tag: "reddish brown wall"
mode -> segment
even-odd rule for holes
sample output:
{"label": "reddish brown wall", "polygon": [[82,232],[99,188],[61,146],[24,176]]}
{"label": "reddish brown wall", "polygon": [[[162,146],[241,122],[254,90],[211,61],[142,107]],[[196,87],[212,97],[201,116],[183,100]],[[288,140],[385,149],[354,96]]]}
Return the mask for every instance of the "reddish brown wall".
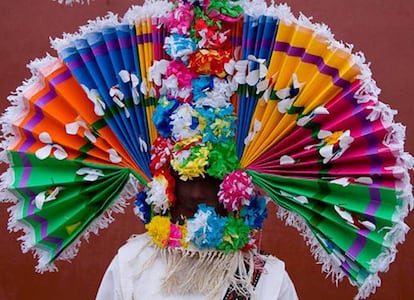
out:
{"label": "reddish brown wall", "polygon": [[[313,15],[315,21],[328,24],[336,34],[336,38],[353,43],[356,51],[363,50],[371,63],[374,76],[382,90],[382,99],[400,112],[396,119],[407,125],[407,149],[414,154],[414,119],[411,115],[414,111],[412,107],[412,72],[414,65],[412,58],[414,43],[414,6],[411,1],[393,0],[359,0],[337,1],[328,0],[308,1],[302,0],[288,1],[296,15],[300,10],[307,15]],[[70,263],[58,263],[60,272],[41,275],[34,273],[35,260],[29,254],[21,255],[17,233],[8,234],[6,226],[8,216],[5,212],[9,204],[0,204],[0,299],[59,299],[63,300],[80,299],[93,299],[104,271],[119,246],[133,233],[141,232],[142,228],[129,209],[126,215],[118,216],[117,221],[107,230],[102,231],[99,237],[92,236],[89,244],[84,242],[77,257]],[[0,4],[2,34],[0,52],[1,69],[0,76],[0,95],[1,111],[6,106],[6,97],[22,80],[30,75],[25,66],[32,58],[43,55],[49,50],[48,41],[49,36],[60,36],[62,32],[74,32],[79,25],[86,23],[88,19],[103,15],[109,9],[122,15],[133,1],[121,0],[97,0],[88,6],[62,7],[50,0],[18,0],[10,1],[2,0]],[[263,247],[287,262],[287,268],[296,286],[300,299],[352,299],[356,290],[345,281],[337,288],[323,275],[311,256],[308,248],[295,230],[284,226],[281,222],[272,217],[267,223],[263,238]],[[414,233],[410,232],[404,245],[399,247],[399,255],[388,273],[382,276],[383,285],[371,299],[411,299],[414,267],[414,256],[410,254],[414,248]],[[414,213],[406,220],[409,225],[414,226]]]}

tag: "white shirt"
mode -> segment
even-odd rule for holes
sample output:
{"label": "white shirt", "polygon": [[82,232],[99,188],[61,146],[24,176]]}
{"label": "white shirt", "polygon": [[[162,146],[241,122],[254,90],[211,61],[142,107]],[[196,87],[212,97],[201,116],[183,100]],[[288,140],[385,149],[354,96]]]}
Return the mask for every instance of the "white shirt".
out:
{"label": "white shirt", "polygon": [[[165,273],[165,268],[164,261],[160,256],[151,261],[151,265],[146,267],[143,275],[138,277],[137,270],[141,270],[154,254],[154,249],[147,246],[150,239],[147,234],[141,234],[131,239],[123,246],[119,250],[106,271],[97,294],[97,300],[162,300],[206,300],[207,298],[203,295],[198,293],[194,293],[190,295],[166,295],[161,292],[160,283]],[[284,263],[280,260],[272,256],[268,256],[264,267],[266,271],[261,274],[255,290],[257,300],[294,300],[298,299],[293,284],[285,270]],[[223,289],[223,298],[228,289]]]}

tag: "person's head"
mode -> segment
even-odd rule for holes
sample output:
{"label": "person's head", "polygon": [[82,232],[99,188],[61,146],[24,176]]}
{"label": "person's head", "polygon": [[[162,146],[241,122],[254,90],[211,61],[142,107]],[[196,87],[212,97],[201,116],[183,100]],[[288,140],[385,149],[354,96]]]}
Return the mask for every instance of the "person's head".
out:
{"label": "person's head", "polygon": [[194,216],[198,209],[199,204],[204,204],[214,208],[217,213],[222,216],[228,215],[223,205],[219,203],[218,196],[221,180],[212,177],[207,175],[208,176],[195,178],[191,180],[182,180],[177,176],[175,176],[175,202],[170,209],[172,222],[181,222],[186,219],[191,218]]}

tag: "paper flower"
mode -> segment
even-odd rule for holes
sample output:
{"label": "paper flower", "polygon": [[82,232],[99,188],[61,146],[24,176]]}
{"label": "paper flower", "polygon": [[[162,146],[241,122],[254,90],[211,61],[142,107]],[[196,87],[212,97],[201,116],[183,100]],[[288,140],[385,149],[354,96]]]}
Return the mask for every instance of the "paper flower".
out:
{"label": "paper flower", "polygon": [[342,218],[350,225],[357,229],[367,229],[370,231],[375,231],[376,227],[374,223],[368,220],[364,220],[360,215],[355,213],[351,213],[347,211],[343,208],[336,205],[334,205],[334,208],[338,215]]}
{"label": "paper flower", "polygon": [[104,174],[102,170],[88,167],[83,167],[85,168],[81,168],[76,171],[76,174],[80,176],[84,176],[83,179],[83,180],[91,182],[98,180],[99,178],[104,176]]}
{"label": "paper flower", "polygon": [[255,86],[259,81],[265,78],[268,72],[265,59],[259,59],[257,58],[253,55],[249,55],[248,58],[252,67],[249,68],[249,71],[246,77],[246,83],[251,86]]}
{"label": "paper flower", "polygon": [[325,164],[332,160],[338,159],[350,146],[354,139],[350,134],[350,130],[333,132],[321,130],[318,134],[318,138],[323,139],[323,146],[319,150],[320,155],[324,158],[323,163]]}
{"label": "paper flower", "polygon": [[146,201],[147,196],[147,192],[145,191],[146,190],[142,191],[137,194],[135,203],[134,212],[141,220],[144,224],[148,224],[150,222],[151,218],[151,207]]}
{"label": "paper flower", "polygon": [[131,91],[134,104],[137,105],[140,103],[140,99],[138,89],[139,80],[136,74],[131,73],[126,70],[121,70],[119,73],[120,79],[121,77],[122,82],[127,83],[129,83],[130,86],[129,87]]}
{"label": "paper flower", "polygon": [[290,192],[289,193],[285,191],[281,190],[280,189],[280,194],[281,196],[303,205],[305,205],[309,203],[309,199],[306,196],[294,194]]}
{"label": "paper flower", "polygon": [[200,143],[201,141],[199,136],[194,136],[193,138],[182,140],[176,143],[173,150],[173,158],[171,161],[171,165],[173,169],[177,171],[180,176],[180,179],[185,180],[191,179],[197,177],[204,176],[206,167],[208,166],[208,159],[209,151],[208,147]]}
{"label": "paper flower", "polygon": [[196,15],[196,20],[190,34],[197,42],[199,48],[214,48],[216,49],[224,47],[231,47],[229,38],[230,34],[230,30],[223,28],[224,24],[218,18],[210,19],[201,9],[195,9]]}
{"label": "paper flower", "polygon": [[202,98],[206,97],[206,91],[211,90],[214,86],[213,76],[207,75],[202,75],[192,79],[191,85],[192,84],[193,101],[194,100],[196,106],[200,106],[204,104],[197,104],[198,100]]}
{"label": "paper flower", "polygon": [[209,152],[209,167],[206,172],[211,176],[216,178],[223,179],[224,175],[232,172],[240,167],[240,163],[237,155],[235,142],[233,140],[227,143],[220,143],[212,146]]}
{"label": "paper flower", "polygon": [[130,114],[126,106],[123,101],[124,101],[124,95],[122,91],[120,90],[119,85],[115,85],[109,90],[109,94],[112,99],[119,108],[123,108],[126,116],[128,119],[130,116]]}
{"label": "paper flower", "polygon": [[174,34],[170,36],[165,38],[164,49],[165,47],[166,52],[171,58],[176,59],[180,59],[183,61],[187,61],[189,55],[190,55],[194,52],[195,52],[197,47],[193,40],[184,36],[176,34]]}
{"label": "paper flower", "polygon": [[43,208],[44,203],[47,202],[54,200],[56,200],[59,194],[62,189],[61,187],[54,187],[52,188],[47,190],[39,193],[39,194],[36,195],[34,201],[35,205],[39,210]]}
{"label": "paper flower", "polygon": [[240,170],[238,170],[224,176],[223,182],[221,183],[220,188],[218,195],[218,201],[224,205],[228,211],[237,211],[241,209],[244,205],[249,205],[250,199],[252,195],[253,191],[253,186],[251,177],[245,172]]}
{"label": "paper flower", "polygon": [[199,133],[199,120],[197,111],[189,104],[185,103],[178,106],[176,110],[172,113],[170,117],[171,133],[172,138],[177,141],[183,139],[191,138]]}
{"label": "paper flower", "polygon": [[111,162],[116,164],[121,162],[122,160],[122,158],[115,149],[111,148],[107,150],[108,155],[109,153],[109,158]]}
{"label": "paper flower", "polygon": [[139,136],[139,148],[141,152],[147,152],[148,150],[148,146],[146,142],[142,137],[143,136]]}
{"label": "paper flower", "polygon": [[246,80],[249,61],[248,63],[248,60],[242,60],[236,61],[232,59],[229,60],[229,61],[224,64],[225,72],[226,70],[227,74],[231,75],[234,82],[238,84],[246,84]]}
{"label": "paper flower", "polygon": [[203,136],[203,143],[210,142],[214,144],[223,142],[225,143],[231,141],[234,137],[234,133],[236,128],[234,112],[234,107],[230,105],[224,108],[200,108],[196,109],[200,116],[205,120],[205,124],[199,133]]}
{"label": "paper flower", "polygon": [[106,113],[104,111],[106,107],[105,103],[102,99],[97,89],[90,89],[86,86],[81,84],[81,86],[86,94],[89,100],[93,103],[94,107],[94,113],[98,116],[102,116]]}
{"label": "paper flower", "polygon": [[259,120],[255,119],[254,120],[253,127],[252,127],[247,136],[244,140],[244,144],[247,145],[252,142],[258,132],[260,131],[262,124]]}
{"label": "paper flower", "polygon": [[300,91],[300,89],[303,84],[299,82],[296,74],[292,74],[292,83],[290,87],[284,88],[279,90],[275,93],[278,99],[280,100],[278,104],[278,111],[281,113],[285,113],[289,111],[293,105]]}
{"label": "paper flower", "polygon": [[219,49],[200,49],[189,56],[189,67],[193,73],[204,75],[215,75],[223,79],[227,74],[223,66],[230,61],[231,55],[229,50]]}
{"label": "paper flower", "polygon": [[342,177],[329,181],[332,183],[340,185],[346,187],[344,186],[348,186],[350,184],[359,184],[370,185],[374,183],[373,179],[370,177],[365,176],[361,176],[361,177]]}
{"label": "paper flower", "polygon": [[168,29],[171,33],[188,34],[194,17],[194,12],[192,6],[187,2],[182,2],[180,1],[176,7],[172,11],[168,13],[164,20],[165,23]]}
{"label": "paper flower", "polygon": [[157,215],[152,218],[151,222],[145,225],[145,227],[147,230],[149,235],[154,243],[160,247],[164,248],[168,246],[169,245],[169,241],[171,224],[168,216],[159,216]]}
{"label": "paper flower", "polygon": [[187,236],[187,241],[190,241],[201,249],[211,248],[215,248],[220,245],[223,237],[224,229],[224,225],[227,220],[227,218],[219,216],[214,209],[214,208],[206,206],[205,204],[200,204],[196,213],[193,218],[190,218],[187,223],[187,227],[188,231]]}
{"label": "paper flower", "polygon": [[295,159],[292,157],[288,155],[282,155],[279,161],[280,161],[280,165],[291,165],[296,163]]}
{"label": "paper flower", "polygon": [[151,182],[148,185],[150,189],[147,194],[148,194],[146,201],[148,204],[153,205],[154,213],[161,214],[159,213],[164,213],[169,209],[170,205],[174,203],[175,199],[174,192],[174,181],[172,177],[171,177],[169,173],[164,173],[153,177]]}
{"label": "paper flower", "polygon": [[164,59],[159,61],[154,61],[152,66],[149,69],[149,80],[155,83],[155,85],[160,86],[162,85],[162,79],[165,74],[170,63],[171,62]]}
{"label": "paper flower", "polygon": [[246,224],[252,229],[256,229],[257,230],[261,229],[263,225],[263,221],[267,218],[268,214],[267,205],[266,207],[267,202],[265,197],[260,196],[259,194],[256,194],[251,197],[250,202],[248,206],[244,206],[241,210],[241,216]]}
{"label": "paper flower", "polygon": [[205,7],[207,15],[211,18],[217,18],[229,22],[233,22],[237,21],[240,17],[243,10],[241,6],[237,5],[237,1],[229,0],[206,0]]}
{"label": "paper flower", "polygon": [[321,106],[317,107],[310,113],[310,114],[302,116],[297,120],[297,125],[300,126],[305,126],[313,119],[317,116],[322,114],[325,115],[329,114],[329,112],[325,107]]}
{"label": "paper flower", "polygon": [[227,221],[224,226],[224,233],[222,243],[218,247],[218,249],[228,253],[236,251],[242,248],[249,243],[249,236],[250,230],[249,226],[244,223],[243,219],[237,219],[230,215],[227,219]]}
{"label": "paper flower", "polygon": [[196,77],[196,75],[192,73],[182,61],[178,60],[174,60],[172,61],[171,61],[167,68],[166,72],[166,76],[169,76],[174,75],[177,79],[177,84],[178,82],[177,88],[180,89],[186,88],[191,89],[192,85],[192,79]]}
{"label": "paper flower", "polygon": [[185,248],[188,244],[185,239],[187,230],[186,231],[186,226],[171,223],[169,241],[169,246],[172,248],[178,247],[182,247]]}
{"label": "paper flower", "polygon": [[152,120],[157,130],[158,134],[162,136],[168,138],[171,134],[171,130],[172,126],[170,124],[170,117],[173,112],[177,108],[179,104],[177,100],[173,99],[169,99],[164,96],[159,99],[158,104],[153,114]]}
{"label": "paper flower", "polygon": [[79,131],[80,127],[84,129],[84,135],[86,139],[93,143],[97,142],[96,141],[96,138],[92,130],[88,126],[86,122],[80,117],[78,117],[75,121],[71,123],[65,124],[65,129],[67,134],[73,135],[77,135]]}
{"label": "paper flower", "polygon": [[169,163],[172,156],[172,150],[174,145],[173,141],[169,138],[165,138],[159,135],[156,140],[154,140],[151,150],[151,157],[150,168],[152,175],[156,175],[164,171],[169,168]]}
{"label": "paper flower", "polygon": [[53,153],[54,157],[59,160],[61,160],[65,159],[68,155],[64,149],[63,147],[58,144],[53,143],[52,139],[49,133],[45,132],[43,132],[39,134],[39,141],[47,145],[39,149],[35,152],[36,157],[41,160],[45,159],[51,155]]}
{"label": "paper flower", "polygon": [[195,106],[200,107],[207,106],[215,108],[223,108],[227,107],[231,105],[230,98],[234,93],[238,86],[232,82],[225,79],[220,79],[215,76],[212,83],[207,87],[205,87],[202,94],[200,92],[195,100]]}

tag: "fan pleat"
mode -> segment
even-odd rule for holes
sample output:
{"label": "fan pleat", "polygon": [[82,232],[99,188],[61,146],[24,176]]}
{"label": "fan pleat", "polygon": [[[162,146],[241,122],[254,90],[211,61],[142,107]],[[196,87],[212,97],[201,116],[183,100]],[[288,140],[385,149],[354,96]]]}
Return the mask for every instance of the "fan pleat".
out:
{"label": "fan pleat", "polygon": [[[262,16],[259,18],[247,15],[244,19],[244,25],[243,30],[241,58],[243,60],[247,60],[250,54],[258,59],[266,59],[267,63],[273,49],[274,40],[277,30],[278,19],[268,16]],[[238,93],[237,107],[238,125],[236,136],[236,140],[238,155],[240,158],[244,149],[244,140],[248,133],[250,126],[253,114],[256,108],[259,96],[256,92],[256,88],[245,84],[239,86]],[[259,68],[258,63],[251,61],[249,63],[249,69],[253,71]]]}
{"label": "fan pleat", "polygon": [[[336,247],[349,254],[349,249],[362,238],[364,244],[361,250],[352,259],[363,264],[366,269],[370,269],[364,256],[364,251],[380,254],[383,247],[385,236],[392,226],[390,211],[399,203],[395,199],[393,204],[391,199],[395,198],[395,190],[378,187],[367,187],[360,185],[353,185],[342,187],[326,182],[293,179],[262,175],[258,173],[250,173],[258,185],[271,195],[277,204],[300,215],[314,228],[318,228],[319,232],[330,239],[331,236],[341,236],[336,241]],[[371,222],[377,227],[374,231],[364,227],[358,228],[361,224],[350,224],[344,221],[334,209],[333,204],[344,208],[355,216]],[[301,195],[307,198],[308,203],[302,204],[292,198]],[[371,199],[366,193],[377,195],[378,198]],[[380,200],[388,199],[387,204]],[[318,184],[321,188],[314,188]]]}

